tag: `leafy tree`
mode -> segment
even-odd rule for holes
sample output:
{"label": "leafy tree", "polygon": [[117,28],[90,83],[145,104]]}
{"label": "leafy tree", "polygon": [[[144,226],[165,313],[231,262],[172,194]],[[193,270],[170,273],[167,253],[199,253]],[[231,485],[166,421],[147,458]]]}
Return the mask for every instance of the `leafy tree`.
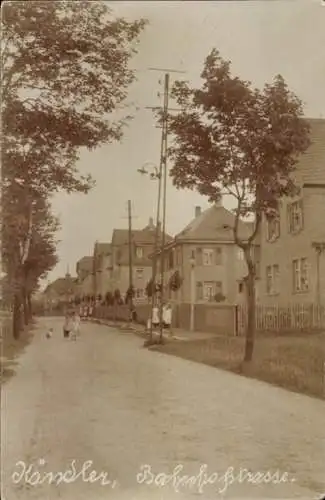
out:
{"label": "leafy tree", "polygon": [[114,298],[113,294],[109,291],[108,291],[105,296],[105,299],[106,305],[110,306],[114,304]]}
{"label": "leafy tree", "polygon": [[125,302],[126,304],[131,302],[135,296],[135,290],[133,285],[130,285],[126,292],[125,298]]}
{"label": "leafy tree", "polygon": [[[18,338],[22,325],[22,314],[24,310],[24,320],[27,325],[31,316],[31,295],[39,287],[39,280],[45,277],[47,272],[53,268],[57,262],[55,234],[58,228],[58,220],[50,214],[49,204],[42,198],[33,201],[32,209],[29,215],[34,221],[32,226],[26,228],[27,222],[24,212],[26,199],[17,192],[16,197],[10,196],[12,190],[5,190],[3,202],[6,208],[3,212],[2,239],[2,257],[7,273],[7,280],[10,284],[9,292],[13,300],[14,307],[13,322],[13,335]],[[25,241],[28,237],[28,247]]]}
{"label": "leafy tree", "polygon": [[[2,181],[6,202],[1,203],[5,218],[14,222],[18,235],[14,240],[17,246],[10,264],[14,282],[20,281],[22,269],[28,257],[31,246],[34,221],[34,207],[40,197],[44,199],[58,190],[86,192],[92,187],[93,182],[90,176],[79,175],[76,165],[81,148],[93,149],[100,145],[121,139],[124,125],[130,117],[119,114],[120,118],[112,119],[114,111],[122,111],[128,88],[134,79],[134,72],[130,70],[129,63],[136,50],[136,46],[145,24],[144,20],[128,22],[122,18],[115,18],[105,2],[55,2],[31,1],[27,2],[7,2],[2,9],[1,27],[2,31],[1,58],[2,150]],[[3,249],[8,254],[12,246]]]}
{"label": "leafy tree", "polygon": [[115,289],[114,294],[114,299],[115,303],[120,303],[121,297],[121,293],[119,289]]}
{"label": "leafy tree", "polygon": [[[233,233],[235,243],[243,250],[247,266],[248,318],[244,361],[251,361],[253,353],[255,326],[255,282],[256,272],[253,252],[262,217],[266,215],[276,215],[278,200],[284,196],[292,196],[299,191],[292,177],[298,156],[305,151],[309,144],[309,126],[303,118],[302,102],[289,90],[282,76],[276,76],[271,84],[266,84],[262,90],[252,88],[251,84],[231,75],[229,62],[222,59],[214,48],[206,59],[202,74],[203,84],[201,88],[191,88],[187,82],[175,82],[172,93],[181,109],[177,114],[169,117],[169,128],[174,136],[174,141],[169,153],[173,163],[171,174],[174,184],[179,188],[196,189],[199,193],[207,196],[211,202],[216,202],[223,193],[233,197],[236,203]],[[245,239],[240,236],[238,228],[240,219],[250,216],[254,218],[254,227],[250,235]]]}
{"label": "leafy tree", "polygon": [[151,278],[147,283],[146,285],[145,292],[148,298],[151,298],[153,296],[154,288],[153,283],[153,279]]}
{"label": "leafy tree", "polygon": [[183,280],[179,272],[180,271],[175,271],[171,277],[169,282],[169,286],[171,290],[175,291],[179,290],[182,284]]}
{"label": "leafy tree", "polygon": [[110,119],[113,112],[123,107],[128,88],[135,78],[134,73],[129,67],[129,63],[136,50],[136,45],[145,24],[144,20],[128,22],[122,18],[115,18],[112,12],[104,2],[54,2],[32,1],[26,2],[6,3],[2,9],[1,84],[2,96],[3,160],[5,174],[10,167],[15,167],[17,177],[24,171],[24,182],[28,171],[28,183],[35,189],[48,192],[62,188],[68,191],[87,191],[91,185],[89,176],[79,176],[75,166],[79,148],[84,147],[92,149],[101,144],[121,139],[123,127],[128,116],[114,121]]}
{"label": "leafy tree", "polygon": [[223,294],[219,292],[220,293],[215,294],[214,296],[214,300],[219,303],[225,301],[225,297],[226,298]]}

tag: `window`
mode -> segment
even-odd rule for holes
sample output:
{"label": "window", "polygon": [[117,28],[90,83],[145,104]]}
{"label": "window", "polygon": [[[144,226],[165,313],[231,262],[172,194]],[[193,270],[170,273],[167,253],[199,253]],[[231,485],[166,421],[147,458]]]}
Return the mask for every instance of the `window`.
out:
{"label": "window", "polygon": [[279,293],[279,266],[277,265],[270,265],[272,266],[267,266],[266,271],[266,290],[267,294],[272,295]]}
{"label": "window", "polygon": [[143,248],[141,247],[136,247],[136,257],[140,259],[144,258],[143,257]]}
{"label": "window", "polygon": [[244,285],[241,281],[238,285],[238,290],[239,294],[243,293],[244,289]]}
{"label": "window", "polygon": [[308,273],[307,260],[306,258],[302,258],[293,261],[293,288],[295,292],[301,292],[308,291],[309,287],[308,280]]}
{"label": "window", "polygon": [[266,235],[267,241],[272,242],[276,240],[280,235],[280,223],[279,216],[275,215],[275,216],[268,217],[266,223],[266,229],[267,233]]}
{"label": "window", "polygon": [[140,280],[143,279],[144,271],[145,270],[141,268],[137,268],[139,269],[136,269],[136,278]]}
{"label": "window", "polygon": [[211,249],[203,249],[203,265],[205,266],[209,266],[213,265],[213,250]]}
{"label": "window", "polygon": [[205,301],[209,301],[213,300],[213,296],[215,295],[214,288],[214,283],[212,282],[204,282],[203,287],[203,298]]}
{"label": "window", "polygon": [[288,205],[288,226],[289,232],[294,234],[295,233],[299,232],[303,227],[303,211],[302,200],[295,202]]}

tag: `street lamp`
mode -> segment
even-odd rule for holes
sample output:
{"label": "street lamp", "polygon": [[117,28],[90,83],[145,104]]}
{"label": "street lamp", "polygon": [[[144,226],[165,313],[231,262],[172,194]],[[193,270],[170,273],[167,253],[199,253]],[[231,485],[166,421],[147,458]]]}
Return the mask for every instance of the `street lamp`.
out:
{"label": "street lamp", "polygon": [[195,262],[196,264],[194,252],[193,250],[190,260],[190,268],[191,266],[190,275],[190,331],[194,332],[194,317],[195,297]]}

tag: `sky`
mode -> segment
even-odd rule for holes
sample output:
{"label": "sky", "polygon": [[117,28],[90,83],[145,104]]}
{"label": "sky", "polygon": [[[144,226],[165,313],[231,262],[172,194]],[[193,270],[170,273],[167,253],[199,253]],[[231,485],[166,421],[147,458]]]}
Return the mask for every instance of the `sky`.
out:
{"label": "sky", "polygon": [[[91,152],[82,151],[78,167],[82,173],[90,172],[96,181],[96,187],[87,195],[80,194],[68,195],[61,193],[53,199],[53,211],[60,216],[62,228],[58,235],[59,243],[58,250],[60,261],[58,265],[48,276],[49,281],[65,274],[68,268],[71,274],[75,275],[76,262],[85,255],[92,255],[95,241],[110,242],[113,228],[127,228],[127,199],[132,201],[133,228],[140,229],[148,223],[149,217],[155,217],[157,190],[157,183],[139,174],[137,170],[148,162],[159,165],[161,130],[157,128],[153,114],[146,106],[160,106],[164,72],[149,71],[150,67],[173,69],[186,73],[171,73],[171,83],[176,79],[185,79],[195,85],[200,83],[200,75],[205,58],[214,46],[220,51],[222,57],[232,62],[232,72],[241,78],[251,81],[254,86],[261,87],[276,75],[281,73],[291,89],[304,101],[306,117],[325,117],[325,7],[320,0],[200,1],[124,1],[108,2],[116,14],[132,20],[144,17],[150,22],[141,36],[137,54],[129,64],[136,70],[137,81],[130,87],[128,101],[136,104],[138,110],[125,132],[122,142],[103,146]],[[176,190],[168,180],[166,227],[168,234],[175,235],[194,217],[195,206],[208,207],[207,199],[192,191]],[[224,206],[232,209],[230,200],[224,200]]]}

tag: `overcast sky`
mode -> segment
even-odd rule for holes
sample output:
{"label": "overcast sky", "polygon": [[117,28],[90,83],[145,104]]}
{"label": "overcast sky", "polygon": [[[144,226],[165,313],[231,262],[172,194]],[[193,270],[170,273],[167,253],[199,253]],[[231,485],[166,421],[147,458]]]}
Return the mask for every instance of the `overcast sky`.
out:
{"label": "overcast sky", "polygon": [[[297,0],[215,1],[151,1],[109,2],[117,14],[132,19],[144,17],[150,22],[141,38],[138,55],[132,60],[132,67],[137,69],[137,82],[130,88],[129,101],[135,102],[139,109],[127,130],[122,143],[105,146],[91,153],[83,152],[78,166],[82,172],[91,172],[98,183],[89,195],[58,195],[53,202],[54,211],[59,214],[62,225],[59,248],[60,263],[49,276],[50,280],[65,274],[68,264],[71,274],[75,274],[75,264],[83,255],[91,255],[95,240],[110,242],[113,228],[127,228],[127,200],[131,198],[134,217],[134,228],[143,228],[151,215],[155,216],[156,183],[140,175],[137,171],[145,162],[159,163],[160,130],[156,128],[152,112],[144,107],[158,105],[162,102],[156,93],[163,90],[159,80],[163,80],[163,75],[146,69],[151,66],[186,71],[185,75],[171,74],[172,80],[179,77],[198,83],[204,60],[212,48],[216,47],[223,57],[232,61],[232,71],[260,88],[277,74],[282,74],[291,88],[305,102],[305,114],[310,117],[325,117],[325,6],[321,6],[321,0]],[[167,231],[172,235],[180,231],[194,216],[194,206],[208,207],[206,199],[193,192],[178,191],[169,184],[168,188]]]}

